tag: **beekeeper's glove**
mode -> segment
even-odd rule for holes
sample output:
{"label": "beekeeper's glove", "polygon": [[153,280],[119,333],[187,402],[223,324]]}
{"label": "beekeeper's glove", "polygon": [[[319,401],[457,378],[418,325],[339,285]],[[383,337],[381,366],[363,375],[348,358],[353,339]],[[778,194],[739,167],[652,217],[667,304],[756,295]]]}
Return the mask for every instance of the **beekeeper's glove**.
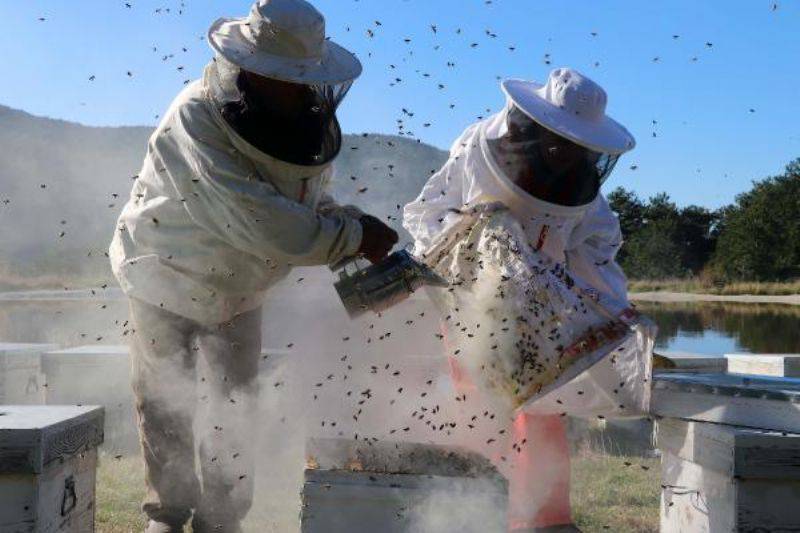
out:
{"label": "beekeeper's glove", "polygon": [[362,240],[357,254],[362,255],[374,264],[379,262],[387,256],[399,239],[397,232],[375,217],[370,215],[364,215],[359,218],[362,228]]}

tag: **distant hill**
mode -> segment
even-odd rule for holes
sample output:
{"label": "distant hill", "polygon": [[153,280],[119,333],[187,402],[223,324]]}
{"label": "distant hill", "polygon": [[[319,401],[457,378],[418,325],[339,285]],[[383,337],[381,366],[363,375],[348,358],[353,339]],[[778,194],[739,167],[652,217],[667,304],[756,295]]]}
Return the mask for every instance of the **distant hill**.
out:
{"label": "distant hill", "polygon": [[[108,279],[110,273],[104,256],[118,215],[129,194],[133,176],[139,172],[151,127],[89,127],[69,122],[35,116],[0,105],[0,268],[0,288],[76,286],[82,282]],[[332,192],[342,203],[351,203],[381,217],[400,230],[398,205],[402,205],[415,197],[430,174],[444,163],[447,153],[405,137],[370,134],[346,136],[342,152],[336,164],[337,173]]]}

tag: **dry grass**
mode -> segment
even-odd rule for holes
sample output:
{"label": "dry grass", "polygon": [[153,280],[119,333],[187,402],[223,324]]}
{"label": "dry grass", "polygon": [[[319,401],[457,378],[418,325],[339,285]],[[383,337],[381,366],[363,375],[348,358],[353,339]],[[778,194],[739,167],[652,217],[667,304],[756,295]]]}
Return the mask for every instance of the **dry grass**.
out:
{"label": "dry grass", "polygon": [[[658,460],[606,456],[587,451],[579,454],[573,461],[572,490],[573,511],[576,522],[584,532],[604,531],[627,532],[658,532],[659,478]],[[97,533],[126,533],[141,532],[144,527],[144,520],[140,512],[140,504],[143,494],[143,476],[141,460],[137,457],[116,459],[112,456],[102,455],[98,469],[96,529]],[[280,531],[268,525],[262,528],[255,525],[258,520],[249,519],[248,523],[256,527],[253,531]]]}
{"label": "dry grass", "polygon": [[606,456],[589,451],[584,451],[574,458],[572,465],[572,494],[573,516],[577,525],[586,533],[606,531],[621,532],[657,532],[659,528],[660,474],[660,465],[658,459],[647,459],[638,457]]}
{"label": "dry grass", "polygon": [[781,282],[738,282],[723,284],[709,283],[694,278],[690,279],[648,280],[636,280],[630,281],[628,287],[630,292],[647,292],[660,291],[728,295],[787,295],[800,294],[800,280]]}
{"label": "dry grass", "polygon": [[789,316],[800,318],[800,306],[777,303],[754,303],[729,301],[690,301],[658,302],[642,300],[636,302],[636,308],[646,314],[655,313],[660,311],[694,313],[699,314],[702,323],[708,326],[715,316],[727,316],[740,315],[755,316],[763,314]]}
{"label": "dry grass", "polygon": [[144,495],[144,486],[143,465],[140,457],[128,457],[117,459],[107,454],[101,454],[97,474],[96,531],[100,533],[127,533],[143,531],[145,522],[140,510],[141,501]]}

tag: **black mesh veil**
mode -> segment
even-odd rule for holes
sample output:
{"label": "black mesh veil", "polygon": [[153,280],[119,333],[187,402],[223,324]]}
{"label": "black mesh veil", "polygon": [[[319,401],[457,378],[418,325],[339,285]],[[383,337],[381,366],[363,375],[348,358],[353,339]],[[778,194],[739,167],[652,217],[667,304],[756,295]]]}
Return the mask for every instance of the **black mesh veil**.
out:
{"label": "black mesh veil", "polygon": [[493,159],[508,178],[532,196],[551,203],[567,206],[578,206],[588,204],[596,198],[602,184],[610,174],[618,160],[619,156],[594,151],[565,138],[539,124],[510,102],[506,112],[506,121],[498,136],[487,140]]}
{"label": "black mesh veil", "polygon": [[342,134],[335,111],[350,89],[352,82],[329,85],[286,84],[292,93],[291,106],[277,104],[263,97],[253,83],[251,74],[246,73],[218,55],[212,67],[212,92],[226,122],[249,143],[261,151],[277,159],[293,164],[307,166],[316,166],[328,163],[338,155],[342,142]]}

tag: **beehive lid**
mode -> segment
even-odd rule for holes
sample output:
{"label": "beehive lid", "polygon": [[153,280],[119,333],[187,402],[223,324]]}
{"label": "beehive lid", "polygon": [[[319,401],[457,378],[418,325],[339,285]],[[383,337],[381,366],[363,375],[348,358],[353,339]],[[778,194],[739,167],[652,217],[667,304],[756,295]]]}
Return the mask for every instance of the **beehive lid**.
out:
{"label": "beehive lid", "polygon": [[88,355],[93,356],[97,355],[110,356],[127,356],[129,353],[129,347],[125,345],[85,345],[66,349],[51,351],[45,354],[49,356],[54,355],[62,356],[69,355],[74,355],[83,356]]}
{"label": "beehive lid", "polygon": [[92,366],[113,364],[120,366],[129,366],[129,347],[124,345],[85,345],[71,348],[46,352],[42,354],[42,363],[46,373],[54,368],[61,367],[83,366],[87,365]]}
{"label": "beehive lid", "polygon": [[800,379],[779,377],[753,376],[734,374],[701,374],[679,373],[664,373],[654,377],[654,388],[673,391],[700,393],[709,395],[735,397],[766,399],[796,403],[800,401]]}
{"label": "beehive lid", "polygon": [[9,473],[40,473],[52,462],[66,459],[77,454],[96,447],[103,442],[104,408],[96,406],[0,406],[0,474]]}
{"label": "beehive lid", "polygon": [[36,351],[44,352],[53,350],[59,347],[55,344],[31,343],[18,343],[0,342],[0,353],[20,353]]}

